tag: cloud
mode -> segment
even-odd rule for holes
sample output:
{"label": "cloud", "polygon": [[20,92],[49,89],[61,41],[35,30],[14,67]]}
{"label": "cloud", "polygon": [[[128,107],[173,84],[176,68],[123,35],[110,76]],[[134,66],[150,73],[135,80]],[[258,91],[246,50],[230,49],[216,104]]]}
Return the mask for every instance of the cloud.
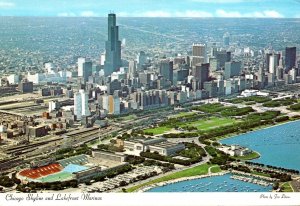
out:
{"label": "cloud", "polygon": [[274,10],[256,11],[257,12],[246,13],[242,13],[235,11],[230,11],[230,12],[220,9],[216,11],[216,15],[217,17],[221,17],[240,18],[244,17],[245,18],[282,18],[285,16],[280,13]]}
{"label": "cloud", "polygon": [[154,11],[147,11],[140,14],[139,16],[144,17],[172,17],[172,14],[169,12],[160,10],[156,10]]}
{"label": "cloud", "polygon": [[230,17],[234,18],[238,17],[238,18],[242,17],[241,13],[239,12],[229,12],[219,9],[221,10],[217,10],[216,13],[216,15],[219,17]]}
{"label": "cloud", "polygon": [[80,16],[83,17],[94,17],[98,16],[95,12],[91,11],[84,11],[80,13]]}
{"label": "cloud", "polygon": [[71,12],[65,12],[57,14],[58,17],[76,17],[76,14]]}
{"label": "cloud", "polygon": [[204,11],[190,10],[186,10],[188,11],[180,12],[175,12],[175,17],[213,17],[213,14],[209,12]]}
{"label": "cloud", "polygon": [[8,8],[15,7],[15,3],[12,2],[0,1],[0,8]]}
{"label": "cloud", "polygon": [[213,14],[205,11],[195,10],[177,11],[170,12],[168,11],[158,10],[154,10],[152,11],[138,12],[134,13],[122,12],[118,13],[117,15],[121,17],[213,17]]}

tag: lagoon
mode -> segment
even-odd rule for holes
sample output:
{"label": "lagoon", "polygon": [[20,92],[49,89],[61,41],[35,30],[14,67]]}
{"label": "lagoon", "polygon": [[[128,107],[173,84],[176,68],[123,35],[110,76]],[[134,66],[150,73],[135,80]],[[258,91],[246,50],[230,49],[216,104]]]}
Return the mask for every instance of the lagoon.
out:
{"label": "lagoon", "polygon": [[288,123],[259,130],[236,136],[219,141],[223,144],[231,145],[236,144],[247,147],[259,153],[260,153],[261,157],[251,161],[255,162],[279,167],[283,167],[289,169],[295,169],[300,171],[300,157],[299,153],[300,149],[300,121],[294,121]]}

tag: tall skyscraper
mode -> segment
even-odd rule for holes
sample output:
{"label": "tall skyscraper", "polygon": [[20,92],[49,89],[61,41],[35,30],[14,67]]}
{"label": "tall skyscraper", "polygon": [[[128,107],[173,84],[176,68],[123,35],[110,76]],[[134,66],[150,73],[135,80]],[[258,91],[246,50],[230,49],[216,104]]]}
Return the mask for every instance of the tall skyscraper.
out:
{"label": "tall skyscraper", "polygon": [[274,73],[272,74],[277,75],[276,73],[276,69],[278,65],[279,54],[273,54],[269,56],[269,73]]}
{"label": "tall skyscraper", "polygon": [[237,61],[233,61],[229,62],[225,62],[224,79],[226,80],[234,76],[236,76],[240,75],[241,69],[241,63],[240,61],[236,62]]}
{"label": "tall skyscraper", "polygon": [[226,32],[223,36],[223,45],[225,46],[229,46],[230,42],[230,36],[228,32]]}
{"label": "tall skyscraper", "polygon": [[92,63],[89,59],[83,58],[78,58],[78,77],[83,77],[85,83],[86,82],[87,82],[89,78],[92,74]]}
{"label": "tall skyscraper", "polygon": [[137,70],[137,62],[135,60],[131,60],[129,61],[128,74],[128,78],[130,79],[134,77],[135,77]]}
{"label": "tall skyscraper", "polygon": [[203,87],[203,83],[207,81],[208,81],[209,77],[209,65],[210,67],[209,63],[205,63],[207,64],[197,64],[196,67],[192,68],[192,76],[194,76],[197,82],[198,81],[200,83],[201,87],[200,89],[204,88]]}
{"label": "tall skyscraper", "polygon": [[296,47],[286,47],[285,56],[285,67],[286,67],[285,71],[287,72],[294,67],[295,67],[296,61]]}
{"label": "tall skyscraper", "polygon": [[142,70],[143,66],[144,65],[145,65],[147,61],[147,57],[145,52],[144,51],[140,51],[138,55],[137,56],[137,64],[138,70]]}
{"label": "tall skyscraper", "polygon": [[75,93],[74,98],[74,115],[76,115],[77,120],[81,120],[82,118],[82,116],[90,116],[90,111],[88,105],[88,94],[83,90],[79,90],[79,92]]}
{"label": "tall skyscraper", "polygon": [[205,44],[193,44],[192,49],[192,56],[195,57],[202,57],[204,58],[204,62],[202,63],[207,63],[208,61],[207,62],[206,46]]}
{"label": "tall skyscraper", "polygon": [[173,61],[171,61],[164,59],[165,60],[161,60],[160,65],[160,74],[173,83]]}
{"label": "tall skyscraper", "polygon": [[206,45],[204,44],[193,44],[192,49],[192,56],[201,56],[206,57]]}
{"label": "tall skyscraper", "polygon": [[104,72],[105,76],[108,76],[115,71],[116,71],[120,68],[122,63],[121,60],[121,42],[119,39],[119,28],[116,24],[116,15],[112,13],[108,15],[108,39],[106,42],[105,47],[106,49],[104,67]]}

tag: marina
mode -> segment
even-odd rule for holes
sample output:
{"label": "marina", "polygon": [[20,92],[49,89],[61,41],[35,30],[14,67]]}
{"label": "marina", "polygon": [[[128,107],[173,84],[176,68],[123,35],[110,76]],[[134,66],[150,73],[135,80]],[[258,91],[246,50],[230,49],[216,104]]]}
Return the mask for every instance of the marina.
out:
{"label": "marina", "polygon": [[146,192],[271,192],[272,188],[271,184],[261,180],[254,179],[250,181],[246,181],[247,177],[238,176],[228,173],[229,174],[211,176],[202,178],[194,179],[168,184],[164,184],[164,185],[146,189]]}

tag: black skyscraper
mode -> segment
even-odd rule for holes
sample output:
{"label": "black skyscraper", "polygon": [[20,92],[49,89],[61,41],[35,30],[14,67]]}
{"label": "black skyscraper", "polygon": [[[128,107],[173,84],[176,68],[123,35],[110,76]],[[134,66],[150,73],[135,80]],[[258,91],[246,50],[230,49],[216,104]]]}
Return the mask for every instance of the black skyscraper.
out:
{"label": "black skyscraper", "polygon": [[285,65],[286,69],[284,70],[287,72],[295,66],[296,60],[296,47],[286,47],[285,61]]}
{"label": "black skyscraper", "polygon": [[108,17],[108,39],[106,42],[105,46],[106,50],[104,66],[104,71],[106,77],[115,71],[117,71],[121,66],[121,41],[119,41],[119,28],[116,24],[116,15],[114,14],[109,14]]}

